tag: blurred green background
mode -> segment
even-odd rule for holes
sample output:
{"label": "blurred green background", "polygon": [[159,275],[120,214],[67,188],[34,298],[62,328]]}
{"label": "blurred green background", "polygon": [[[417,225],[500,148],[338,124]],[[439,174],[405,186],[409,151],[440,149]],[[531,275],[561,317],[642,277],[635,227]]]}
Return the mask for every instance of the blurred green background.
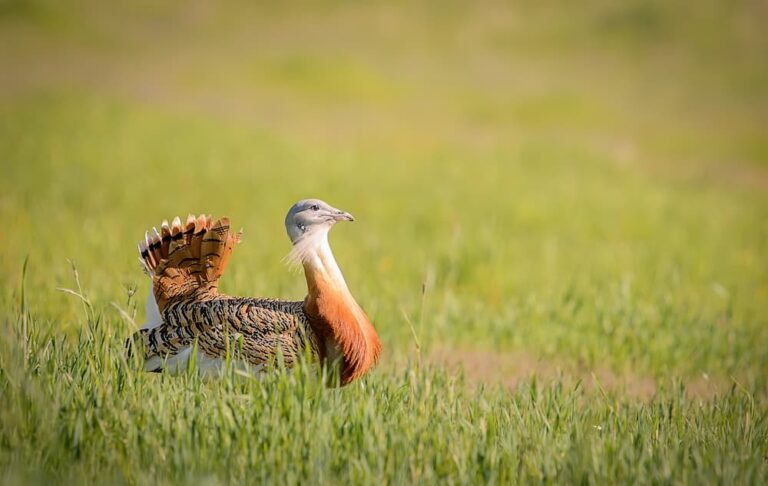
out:
{"label": "blurred green background", "polygon": [[417,352],[415,334],[426,360],[464,366],[477,378],[510,382],[533,373],[581,376],[591,372],[647,384],[673,376],[728,384],[731,376],[765,388],[768,352],[768,68],[767,3],[759,1],[300,2],[133,1],[129,2],[0,0],[0,217],[4,223],[0,252],[2,319],[10,322],[17,308],[22,262],[29,255],[27,290],[31,312],[63,334],[81,327],[79,303],[54,288],[72,285],[68,258],[76,261],[85,290],[111,323],[120,319],[110,302],[125,302],[126,289],[138,286],[142,299],[148,285],[136,262],[135,241],[164,218],[202,212],[228,216],[246,231],[222,285],[228,293],[301,299],[305,290],[302,276],[289,272],[281,260],[290,248],[282,224],[284,213],[297,198],[318,197],[353,213],[359,222],[334,230],[332,245],[354,294],[372,317],[384,341],[383,371]]}
{"label": "blurred green background", "polygon": [[[0,0],[0,436],[0,483],[215,484],[219,483],[564,484],[765,484],[768,468],[768,142],[768,4],[762,0],[325,2]],[[123,341],[137,327],[116,306],[141,323],[148,282],[137,261],[136,242],[164,218],[201,212],[228,216],[245,231],[221,285],[230,294],[302,299],[305,280],[282,261],[290,248],[282,220],[293,201],[316,196],[357,216],[356,223],[335,228],[330,241],[348,284],[375,324],[384,344],[380,366],[362,380],[341,389],[321,389],[300,371],[248,379],[231,370],[216,381],[142,373],[124,360]],[[74,260],[88,305],[56,288],[77,288],[69,260]]]}

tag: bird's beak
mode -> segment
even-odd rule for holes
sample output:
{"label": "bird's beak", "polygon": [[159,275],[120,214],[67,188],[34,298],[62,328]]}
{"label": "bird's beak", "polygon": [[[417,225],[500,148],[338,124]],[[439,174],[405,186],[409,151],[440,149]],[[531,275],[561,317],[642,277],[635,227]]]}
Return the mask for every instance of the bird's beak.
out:
{"label": "bird's beak", "polygon": [[351,214],[341,210],[335,210],[332,216],[335,221],[354,221],[355,219]]}

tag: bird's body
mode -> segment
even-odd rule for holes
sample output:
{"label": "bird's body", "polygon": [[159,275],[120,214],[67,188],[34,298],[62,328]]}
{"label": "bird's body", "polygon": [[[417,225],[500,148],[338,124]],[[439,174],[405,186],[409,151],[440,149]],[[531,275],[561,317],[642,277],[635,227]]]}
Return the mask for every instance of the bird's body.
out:
{"label": "bird's body", "polygon": [[[170,304],[162,313],[162,324],[146,331],[147,356],[152,358],[145,364],[150,368],[165,368],[172,372],[185,370],[193,346],[197,346],[203,372],[217,371],[227,354],[241,353],[252,366],[260,367],[274,357],[279,347],[286,365],[291,366],[304,353],[306,345],[313,356],[320,356],[320,348],[303,309],[303,303],[270,299],[241,298],[218,295],[210,299],[185,299]],[[170,363],[162,361],[169,358],[173,359]]]}
{"label": "bird's body", "polygon": [[148,302],[148,323],[136,334],[143,345],[146,371],[173,371],[185,370],[189,360],[194,357],[198,370],[205,373],[218,371],[227,356],[237,356],[246,362],[250,370],[259,371],[279,355],[286,366],[292,366],[303,356],[309,356],[319,364],[338,360],[341,370],[341,384],[346,384],[366,373],[378,360],[380,345],[377,334],[365,313],[352,296],[331,251],[327,237],[329,229],[339,220],[352,220],[351,216],[317,200],[305,200],[295,204],[286,218],[286,227],[294,245],[291,257],[304,268],[308,291],[304,301],[233,297],[217,293],[218,280],[240,235],[231,232],[226,217],[215,222],[209,217],[189,217],[183,228],[177,217],[171,225],[163,223],[162,230],[140,244],[141,259],[153,281],[153,292]]}

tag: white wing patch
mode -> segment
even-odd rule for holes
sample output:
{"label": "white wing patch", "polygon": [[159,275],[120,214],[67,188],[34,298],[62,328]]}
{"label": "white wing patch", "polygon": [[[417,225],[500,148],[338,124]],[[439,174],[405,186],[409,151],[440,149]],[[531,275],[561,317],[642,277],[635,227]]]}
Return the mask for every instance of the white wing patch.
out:
{"label": "white wing patch", "polygon": [[145,311],[146,321],[142,329],[152,329],[162,324],[162,320],[157,303],[152,290],[152,286],[150,283],[150,288],[148,294],[145,307]]}
{"label": "white wing patch", "polygon": [[[193,348],[190,346],[182,350],[178,353],[164,359],[158,356],[153,356],[145,362],[144,371],[163,371],[173,375],[183,374],[188,370]],[[197,373],[201,376],[221,376],[224,369],[225,360],[220,358],[210,358],[198,349],[195,359],[195,366]],[[256,375],[262,371],[265,365],[252,366],[245,363],[237,363],[235,366],[242,371]]]}

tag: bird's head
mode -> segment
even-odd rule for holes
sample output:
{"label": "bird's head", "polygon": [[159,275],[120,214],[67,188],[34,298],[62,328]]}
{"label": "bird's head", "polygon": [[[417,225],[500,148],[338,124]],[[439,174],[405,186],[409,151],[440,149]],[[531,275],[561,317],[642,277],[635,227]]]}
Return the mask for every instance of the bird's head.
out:
{"label": "bird's head", "polygon": [[294,246],[303,241],[311,240],[320,235],[326,235],[329,230],[339,221],[354,221],[354,217],[349,213],[333,207],[321,200],[317,199],[307,199],[296,202],[290,209],[285,219],[285,226],[289,237]]}

